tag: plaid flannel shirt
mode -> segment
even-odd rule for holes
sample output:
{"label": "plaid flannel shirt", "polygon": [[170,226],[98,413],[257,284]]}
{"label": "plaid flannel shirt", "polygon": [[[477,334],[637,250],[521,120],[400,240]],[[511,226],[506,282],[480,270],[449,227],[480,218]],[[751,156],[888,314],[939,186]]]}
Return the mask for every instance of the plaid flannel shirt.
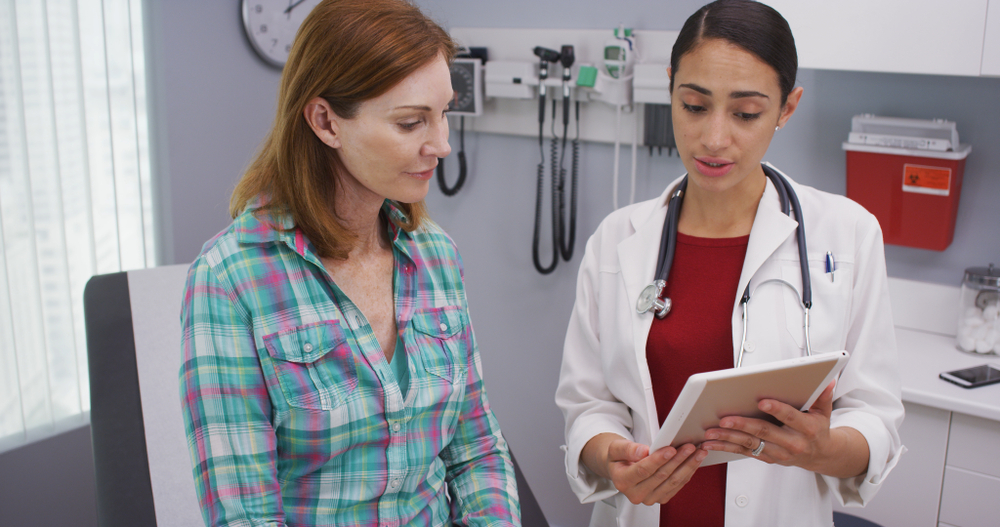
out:
{"label": "plaid flannel shirt", "polygon": [[[180,372],[181,396],[198,497],[207,525],[283,525],[520,525],[514,469],[482,382],[479,355],[467,309],[460,258],[450,238],[430,220],[410,234],[389,223],[395,263],[393,284],[397,325],[408,358],[411,380],[405,400],[366,318],[329,277],[312,246],[287,215],[255,216],[249,207],[227,229],[208,242],[189,270],[181,315],[183,360]],[[382,213],[398,219],[403,213],[387,200]]]}

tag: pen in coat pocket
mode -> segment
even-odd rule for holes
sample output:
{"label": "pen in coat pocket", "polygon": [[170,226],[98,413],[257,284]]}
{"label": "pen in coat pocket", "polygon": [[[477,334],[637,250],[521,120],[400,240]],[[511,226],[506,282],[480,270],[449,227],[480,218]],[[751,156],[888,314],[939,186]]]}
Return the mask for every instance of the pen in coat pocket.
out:
{"label": "pen in coat pocket", "polygon": [[833,253],[828,251],[826,254],[826,263],[825,265],[826,273],[830,275],[831,282],[834,282],[834,272],[836,268],[836,264],[834,258]]}

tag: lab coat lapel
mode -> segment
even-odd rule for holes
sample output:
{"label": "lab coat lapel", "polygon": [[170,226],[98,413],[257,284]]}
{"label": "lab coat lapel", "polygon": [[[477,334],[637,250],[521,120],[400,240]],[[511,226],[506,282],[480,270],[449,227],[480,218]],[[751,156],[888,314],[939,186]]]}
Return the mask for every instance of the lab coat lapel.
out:
{"label": "lab coat lapel", "polygon": [[734,309],[737,307],[742,294],[752,278],[772,254],[793,235],[798,223],[780,210],[780,200],[776,190],[771,181],[767,179],[764,193],[758,207],[751,231],[746,255],[740,278],[736,297],[734,303]]}
{"label": "lab coat lapel", "polygon": [[664,220],[665,220],[667,195],[666,191],[661,197],[645,206],[639,207],[630,214],[630,222],[635,232],[618,244],[617,250],[620,267],[629,299],[637,299],[640,292],[653,281]]}
{"label": "lab coat lapel", "polygon": [[652,313],[639,314],[635,309],[635,304],[641,291],[653,281],[662,231],[667,209],[666,205],[669,192],[680,180],[679,179],[669,185],[664,193],[657,199],[633,211],[629,218],[634,233],[619,243],[617,249],[620,268],[631,316],[635,358],[637,362],[643,388],[647,392],[648,406],[652,410],[651,383],[645,356],[646,343],[653,318]]}

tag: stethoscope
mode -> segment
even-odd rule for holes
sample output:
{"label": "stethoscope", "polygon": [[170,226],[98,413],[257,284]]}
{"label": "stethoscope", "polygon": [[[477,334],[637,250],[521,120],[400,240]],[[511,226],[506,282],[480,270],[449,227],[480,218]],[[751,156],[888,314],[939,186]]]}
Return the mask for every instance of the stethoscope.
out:
{"label": "stethoscope", "polygon": [[[668,211],[661,237],[655,280],[640,293],[636,306],[639,315],[651,310],[662,320],[670,311],[673,304],[669,298],[661,298],[666,286],[676,246],[677,232],[677,225],[688,180],[686,175],[671,194],[668,204]],[[779,196],[782,212],[792,217],[797,223],[796,236],[803,287],[801,297],[803,309],[806,352],[811,356],[811,344],[809,332],[809,315],[812,304],[811,282],[808,267],[804,226],[800,204],[796,194],[787,180],[766,164],[762,164],[765,175],[773,182]],[[748,308],[751,295],[749,282],[740,301],[742,309],[742,338],[736,367],[740,367],[745,349],[748,323]],[[755,286],[754,293],[760,287],[769,283],[783,284],[798,293],[793,285],[784,280],[775,278],[763,281]]]}

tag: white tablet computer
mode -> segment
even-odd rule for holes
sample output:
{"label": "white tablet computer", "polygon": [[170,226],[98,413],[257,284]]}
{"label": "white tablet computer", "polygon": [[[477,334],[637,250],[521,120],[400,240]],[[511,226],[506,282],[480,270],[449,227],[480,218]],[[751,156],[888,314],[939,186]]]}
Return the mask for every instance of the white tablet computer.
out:
{"label": "white tablet computer", "polygon": [[[698,445],[705,440],[704,434],[707,429],[717,427],[722,417],[734,415],[764,419],[778,424],[777,420],[758,409],[758,402],[764,399],[775,399],[804,411],[812,405],[826,387],[840,372],[848,360],[846,350],[772,362],[763,364],[696,374],[689,377],[678,398],[653,441],[651,452],[667,446],[678,447],[687,443]],[[711,451],[700,466],[707,466],[746,458],[742,455],[725,452]]]}

